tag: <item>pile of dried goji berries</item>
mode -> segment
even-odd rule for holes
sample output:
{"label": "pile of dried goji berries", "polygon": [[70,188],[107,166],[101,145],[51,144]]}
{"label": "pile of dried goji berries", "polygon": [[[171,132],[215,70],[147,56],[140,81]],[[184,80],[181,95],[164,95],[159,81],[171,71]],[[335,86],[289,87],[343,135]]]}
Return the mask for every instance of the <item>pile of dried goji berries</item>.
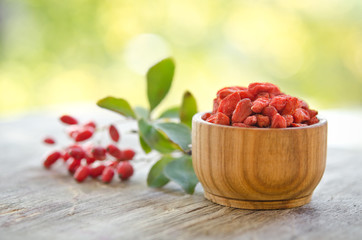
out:
{"label": "pile of dried goji berries", "polygon": [[[54,151],[48,155],[43,163],[44,167],[48,169],[56,162],[61,159],[63,160],[69,172],[78,182],[82,182],[89,176],[93,178],[97,178],[101,175],[101,180],[106,183],[111,182],[116,172],[119,176],[121,180],[126,180],[133,175],[134,170],[129,161],[133,159],[135,155],[135,151],[131,149],[127,149],[121,150],[115,145],[120,139],[120,133],[114,125],[111,125],[106,128],[109,132],[109,136],[115,144],[112,144],[107,145],[109,146],[94,145],[88,141],[92,138],[97,130],[96,124],[93,122],[89,122],[85,124],[79,124],[77,119],[68,115],[64,115],[60,117],[61,122],[68,125],[66,131],[72,140],[72,144],[60,150]],[[44,143],[53,145],[56,141],[52,138],[48,137],[44,139]]]}
{"label": "pile of dried goji berries", "polygon": [[320,122],[316,116],[318,112],[309,108],[308,104],[304,101],[295,97],[282,93],[276,85],[269,83],[251,83],[247,88],[236,86],[223,88],[217,92],[217,96],[214,100],[212,113],[206,113],[201,118],[207,122],[224,125],[230,125],[238,127],[261,128],[276,128],[301,127],[310,125]]}

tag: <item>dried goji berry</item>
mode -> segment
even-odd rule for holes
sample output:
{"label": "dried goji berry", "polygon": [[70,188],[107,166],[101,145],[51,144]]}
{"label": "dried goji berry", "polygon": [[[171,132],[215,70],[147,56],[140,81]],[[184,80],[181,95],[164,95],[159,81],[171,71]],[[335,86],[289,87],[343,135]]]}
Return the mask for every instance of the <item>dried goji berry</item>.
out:
{"label": "dried goji berry", "polygon": [[268,116],[260,115],[262,114],[259,114],[255,115],[257,118],[257,125],[262,128],[267,127],[271,126],[270,125],[270,120]]}
{"label": "dried goji berry", "polygon": [[293,115],[296,109],[300,107],[300,103],[298,98],[290,96],[288,96],[287,99],[286,104],[283,110],[282,111],[282,115]]}
{"label": "dried goji berry", "polygon": [[248,98],[244,98],[246,99],[243,99],[238,102],[232,115],[232,123],[242,123],[246,118],[252,114],[251,106],[252,106],[251,100]]}
{"label": "dried goji berry", "polygon": [[309,109],[309,105],[303,100],[299,99],[300,105],[301,107],[305,109]]}
{"label": "dried goji berry", "polygon": [[308,111],[310,118],[311,118],[315,117],[318,113],[318,111],[310,109],[305,109]]}
{"label": "dried goji berry", "polygon": [[256,99],[261,98],[268,98],[266,99],[270,98],[270,94],[267,92],[261,92],[257,94]]}
{"label": "dried goji berry", "polygon": [[294,119],[295,124],[296,123],[299,123],[310,120],[310,116],[308,111],[302,108],[297,108],[299,109],[296,109],[293,115]]}
{"label": "dried goji berry", "polygon": [[255,100],[252,105],[251,110],[255,113],[261,113],[264,108],[269,105],[270,100],[266,98],[259,98]]}
{"label": "dried goji berry", "polygon": [[284,108],[287,102],[287,95],[280,95],[275,97],[271,100],[270,105],[271,106],[275,107],[275,109],[279,112],[281,112]]}
{"label": "dried goji berry", "polygon": [[217,93],[217,97],[222,100],[223,99],[229,95],[237,91],[238,90],[231,87],[226,87],[228,88],[224,88],[218,91]]}
{"label": "dried goji berry", "polygon": [[238,91],[238,92],[241,99],[248,98],[251,100],[254,100],[254,95],[252,94],[247,90],[242,90]]}
{"label": "dried goji berry", "polygon": [[250,83],[248,87],[248,91],[254,95],[255,96],[261,92],[266,92],[274,94],[278,94],[280,93],[280,89],[275,85],[270,83]]}
{"label": "dried goji berry", "polygon": [[285,128],[287,127],[287,123],[285,118],[279,114],[277,114],[273,116],[271,126],[273,128]]}
{"label": "dried goji berry", "polygon": [[223,113],[230,118],[231,117],[236,106],[240,100],[240,97],[238,93],[236,92],[234,93],[233,93],[228,96],[221,101],[219,106],[217,111]]}
{"label": "dried goji berry", "polygon": [[216,113],[219,107],[219,101],[216,97],[213,101],[213,111],[212,112],[213,114]]}
{"label": "dried goji berry", "polygon": [[308,125],[312,125],[318,123],[319,121],[320,120],[316,117],[311,118],[308,122],[307,120],[307,123]]}
{"label": "dried goji berry", "polygon": [[287,127],[291,125],[293,123],[294,119],[292,115],[283,115],[284,119],[285,118],[287,125]]}
{"label": "dried goji berry", "polygon": [[274,115],[278,113],[277,109],[273,106],[268,106],[264,108],[262,112],[262,114],[269,117],[270,118],[272,118]]}
{"label": "dried goji berry", "polygon": [[244,124],[252,126],[256,124],[257,122],[257,117],[255,115],[247,117],[244,121]]}
{"label": "dried goji berry", "polygon": [[218,124],[224,125],[228,125],[230,124],[230,120],[229,117],[224,114],[220,112],[219,112],[215,114],[210,116],[207,120],[207,122]]}
{"label": "dried goji berry", "polygon": [[203,114],[201,118],[206,121],[211,115],[211,113],[207,113]]}

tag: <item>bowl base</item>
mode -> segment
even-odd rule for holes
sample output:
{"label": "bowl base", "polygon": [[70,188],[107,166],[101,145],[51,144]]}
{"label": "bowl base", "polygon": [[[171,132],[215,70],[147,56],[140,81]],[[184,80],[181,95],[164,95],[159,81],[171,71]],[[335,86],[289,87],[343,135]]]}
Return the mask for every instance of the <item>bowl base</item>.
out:
{"label": "bowl base", "polygon": [[292,208],[301,206],[306,204],[310,202],[312,194],[301,198],[285,200],[260,201],[256,200],[255,201],[249,200],[243,200],[227,198],[211,194],[205,191],[204,194],[205,198],[215,203],[226,206],[236,208],[252,210],[262,210],[283,209]]}

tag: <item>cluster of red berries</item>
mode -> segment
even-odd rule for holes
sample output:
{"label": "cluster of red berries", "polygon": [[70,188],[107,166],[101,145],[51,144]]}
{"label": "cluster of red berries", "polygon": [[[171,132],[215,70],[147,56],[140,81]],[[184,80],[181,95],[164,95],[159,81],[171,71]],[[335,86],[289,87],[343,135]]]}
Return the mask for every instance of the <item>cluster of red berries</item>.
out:
{"label": "cluster of red berries", "polygon": [[[120,150],[115,144],[110,144],[105,147],[99,145],[97,146],[89,143],[82,143],[85,141],[93,137],[97,129],[95,122],[89,122],[85,124],[78,124],[78,120],[71,116],[67,115],[60,116],[60,121],[68,125],[67,132],[69,136],[73,141],[71,145],[66,147],[62,150],[53,152],[48,155],[43,163],[44,167],[48,169],[56,162],[60,159],[64,161],[70,174],[72,174],[75,180],[82,182],[89,176],[93,178],[97,178],[101,175],[101,180],[106,183],[111,182],[116,172],[117,172],[121,180],[127,180],[133,175],[134,171],[133,167],[129,161],[133,159],[135,155],[135,151],[131,149]],[[108,129],[110,137],[114,143],[118,143],[120,139],[120,133],[114,125],[110,125]],[[42,141],[47,144],[55,144],[55,139],[48,137]]]}
{"label": "cluster of red berries", "polygon": [[205,113],[202,117],[203,120],[212,123],[224,125],[231,125],[236,127],[257,128],[274,128],[303,127],[315,124],[319,122],[317,115],[318,111],[309,108],[308,104],[304,101],[298,98],[282,93],[277,85],[269,83],[252,83],[247,87],[234,86],[222,88],[217,92],[217,96],[213,102],[213,109],[212,113]]}

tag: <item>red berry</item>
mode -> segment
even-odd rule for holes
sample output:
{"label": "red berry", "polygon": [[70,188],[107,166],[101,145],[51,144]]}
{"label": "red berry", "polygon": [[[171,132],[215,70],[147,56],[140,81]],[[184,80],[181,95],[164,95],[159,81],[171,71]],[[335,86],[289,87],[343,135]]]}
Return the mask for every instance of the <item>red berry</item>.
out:
{"label": "red berry", "polygon": [[256,124],[257,122],[257,117],[255,115],[247,117],[244,121],[244,124],[252,126]]}
{"label": "red berry", "polygon": [[96,160],[94,157],[90,156],[86,156],[86,161],[88,165],[89,165],[95,162]]}
{"label": "red berry", "polygon": [[74,176],[73,176],[75,180],[77,180],[79,182],[83,182],[89,175],[90,171],[88,166],[80,166],[80,168],[79,166],[75,172]]}
{"label": "red berry", "polygon": [[296,109],[293,115],[294,119],[294,122],[297,123],[301,123],[305,121],[309,121],[310,120],[310,116],[308,111],[302,108],[297,108],[299,109]]}
{"label": "red berry", "polygon": [[271,118],[276,114],[278,113],[277,109],[273,106],[268,106],[264,108],[262,112],[262,114]]}
{"label": "red berry", "polygon": [[203,114],[202,118],[205,122],[211,115],[211,113],[206,113],[204,114]]}
{"label": "red berry", "polygon": [[116,146],[112,144],[111,144],[107,146],[107,150],[109,154],[118,159],[122,159],[123,155],[122,157],[122,151]]}
{"label": "red berry", "polygon": [[249,84],[248,89],[253,95],[257,95],[259,93],[263,92],[267,92],[271,94],[280,94],[280,90],[279,89],[276,85],[269,83],[258,83],[257,82]]}
{"label": "red berry", "polygon": [[127,161],[120,163],[117,168],[117,172],[119,176],[122,180],[126,180],[130,178],[133,175],[134,171],[134,170],[131,164]]}
{"label": "red berry", "polygon": [[45,169],[46,168],[50,168],[52,164],[53,165],[61,156],[61,153],[58,151],[56,151],[48,155],[46,159],[43,164],[44,164]]}
{"label": "red berry", "polygon": [[99,165],[99,166],[91,168],[90,169],[90,176],[93,178],[97,178],[98,176],[102,175],[102,173],[106,167],[105,165]]}
{"label": "red berry", "polygon": [[284,119],[285,118],[287,125],[288,128],[294,121],[294,119],[292,115],[283,115]]}
{"label": "red berry", "polygon": [[67,152],[65,152],[62,156],[62,157],[64,161],[64,162],[68,160],[70,157],[69,153]]}
{"label": "red berry", "polygon": [[93,133],[93,131],[87,129],[85,130],[84,130],[77,134],[75,138],[75,141],[78,142],[84,141],[92,137]]}
{"label": "red berry", "polygon": [[319,121],[320,120],[316,117],[311,118],[308,122],[307,120],[307,123],[308,125],[312,125],[318,123]]}
{"label": "red berry", "polygon": [[214,114],[209,117],[206,121],[212,123],[224,125],[228,125],[230,124],[230,120],[229,117],[224,114],[220,112],[218,112]]}
{"label": "red berry", "polygon": [[258,114],[254,116],[258,117],[257,118],[257,125],[261,128],[265,127],[269,127],[270,123],[270,120],[268,116],[265,116],[263,115]]}
{"label": "red berry", "polygon": [[258,98],[258,99],[254,101],[252,106],[251,109],[253,112],[257,113],[261,113],[264,108],[267,107],[270,101],[268,98]]}
{"label": "red berry", "polygon": [[117,129],[114,125],[110,125],[109,128],[109,133],[111,138],[114,142],[118,142],[120,138],[120,135]]}
{"label": "red berry", "polygon": [[107,168],[108,166],[113,168],[117,167],[118,163],[118,161],[110,161],[109,163],[108,161]]}
{"label": "red berry", "polygon": [[52,138],[48,137],[44,139],[43,142],[47,144],[55,144],[55,140]]}
{"label": "red berry", "polygon": [[238,92],[234,92],[226,97],[221,101],[217,111],[222,113],[231,118],[236,107],[238,103],[241,99],[239,94]]}
{"label": "red berry", "polygon": [[106,158],[106,149],[100,146],[97,146],[92,149],[92,153],[93,157],[97,160],[105,160]]}
{"label": "red berry", "polygon": [[254,95],[251,93],[246,89],[247,90],[244,90],[238,91],[239,95],[241,99],[249,98],[250,100],[254,100]]}
{"label": "red berry", "polygon": [[275,114],[272,119],[271,128],[286,128],[287,126],[287,122],[285,118],[279,114]]}
{"label": "red berry", "polygon": [[81,164],[81,160],[80,159],[70,158],[67,162],[67,166],[69,173],[73,174]]}
{"label": "red berry", "polygon": [[131,149],[126,149],[122,151],[122,160],[132,160],[135,155],[135,151]]}
{"label": "red berry", "polygon": [[96,129],[96,123],[92,121],[89,122],[85,124],[84,125],[85,128],[91,128]]}
{"label": "red berry", "polygon": [[80,132],[81,129],[80,128],[78,125],[72,125],[74,126],[70,126],[67,130],[69,136],[74,139]]}
{"label": "red berry", "polygon": [[79,160],[83,159],[86,155],[86,154],[82,147],[81,147],[77,145],[74,145],[69,148],[69,155],[75,159]]}
{"label": "red berry", "polygon": [[252,114],[252,109],[251,111],[252,104],[250,99],[246,98],[241,100],[237,103],[237,104],[234,111],[233,112],[232,119],[232,123],[242,123],[246,118]]}
{"label": "red berry", "polygon": [[104,183],[108,183],[112,181],[114,174],[114,168],[109,166],[107,167],[106,167],[102,173],[102,180]]}
{"label": "red berry", "polygon": [[68,115],[64,115],[60,117],[60,120],[64,123],[70,125],[78,124],[78,121],[73,117]]}

